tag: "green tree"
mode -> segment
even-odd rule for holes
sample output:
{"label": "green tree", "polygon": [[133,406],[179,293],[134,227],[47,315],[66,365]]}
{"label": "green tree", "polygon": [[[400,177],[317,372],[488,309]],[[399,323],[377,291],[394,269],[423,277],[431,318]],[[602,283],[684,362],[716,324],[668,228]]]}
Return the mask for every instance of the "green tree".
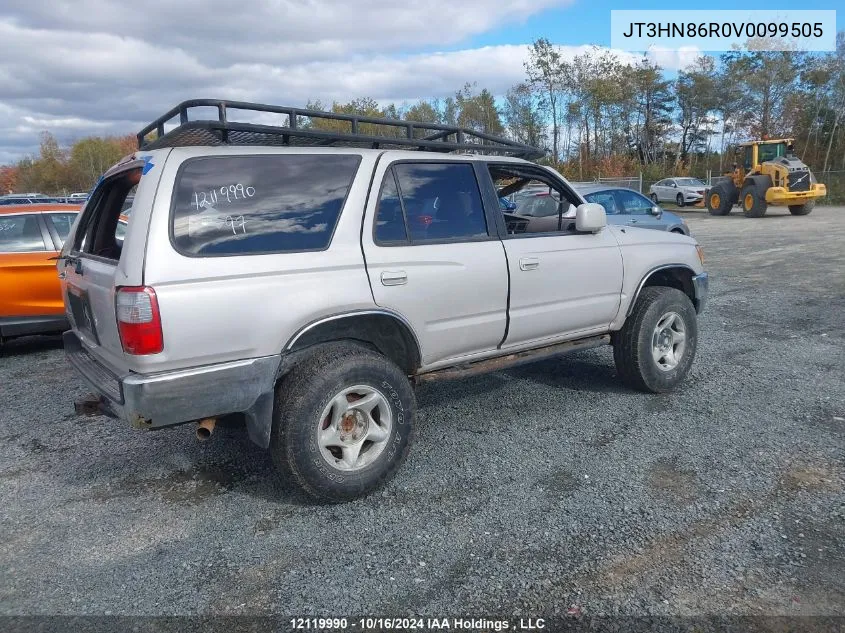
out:
{"label": "green tree", "polygon": [[680,71],[674,85],[676,101],[676,121],[680,129],[679,150],[678,160],[684,166],[688,165],[690,152],[703,150],[709,137],[713,132],[714,119],[711,115],[718,105],[717,98],[717,79],[715,63],[712,57],[700,56],[691,68]]}
{"label": "green tree", "polygon": [[532,95],[531,88],[527,83],[521,83],[508,90],[505,97],[505,103],[503,111],[504,119],[512,138],[522,143],[538,147],[542,145],[545,131],[545,125],[536,98]]}
{"label": "green tree", "polygon": [[553,159],[556,163],[560,158],[559,149],[562,96],[564,77],[564,68],[559,50],[546,38],[540,38],[533,42],[529,50],[529,57],[525,64],[528,83],[537,91],[538,103],[551,122]]}
{"label": "green tree", "polygon": [[504,131],[499,112],[492,94],[486,89],[482,89],[480,93],[474,94],[475,84],[467,83],[462,90],[456,93],[455,99],[458,109],[457,121],[459,126],[492,135],[501,135]]}

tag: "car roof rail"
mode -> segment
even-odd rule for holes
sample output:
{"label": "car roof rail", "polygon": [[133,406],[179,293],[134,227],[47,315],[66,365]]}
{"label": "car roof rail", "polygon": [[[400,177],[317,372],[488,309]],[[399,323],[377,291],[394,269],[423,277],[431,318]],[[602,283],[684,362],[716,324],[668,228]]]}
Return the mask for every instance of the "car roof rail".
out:
{"label": "car roof rail", "polygon": [[[290,107],[226,100],[194,99],[182,102],[143,128],[137,135],[139,150],[148,150],[169,147],[237,145],[255,146],[338,147],[417,150],[437,152],[466,152],[534,159],[542,157],[546,152],[542,149],[467,128],[440,124],[319,111]],[[233,120],[241,112],[269,120],[276,118],[280,124],[250,123]],[[192,119],[190,114],[196,115],[198,109],[216,108],[215,118]]]}

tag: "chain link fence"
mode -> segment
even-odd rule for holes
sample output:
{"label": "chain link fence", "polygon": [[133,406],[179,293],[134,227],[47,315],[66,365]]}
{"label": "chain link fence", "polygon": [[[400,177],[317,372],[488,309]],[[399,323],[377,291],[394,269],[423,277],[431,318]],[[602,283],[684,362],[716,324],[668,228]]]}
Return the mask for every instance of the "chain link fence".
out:
{"label": "chain link fence", "polygon": [[594,180],[590,181],[570,182],[575,186],[593,186],[602,185],[611,187],[624,187],[643,193],[643,183],[642,172],[637,175],[635,176],[607,177],[600,177]]}

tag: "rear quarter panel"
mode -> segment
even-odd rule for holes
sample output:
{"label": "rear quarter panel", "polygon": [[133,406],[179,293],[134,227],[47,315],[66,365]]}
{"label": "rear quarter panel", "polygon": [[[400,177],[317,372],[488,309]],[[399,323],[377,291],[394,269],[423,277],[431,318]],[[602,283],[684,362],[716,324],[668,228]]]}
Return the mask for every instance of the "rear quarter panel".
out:
{"label": "rear quarter panel", "polygon": [[[164,352],[152,356],[132,358],[133,369],[142,373],[192,367],[227,361],[279,354],[292,336],[303,327],[324,317],[375,306],[366,272],[360,241],[363,211],[376,158],[376,154],[364,154],[327,251],[215,257],[187,257],[177,252],[171,243],[169,231],[171,199],[179,166],[193,156],[280,154],[274,148],[175,148],[167,161],[151,216],[145,257],[144,284],[155,288],[160,308],[164,340]],[[316,148],[301,153],[321,153]]]}

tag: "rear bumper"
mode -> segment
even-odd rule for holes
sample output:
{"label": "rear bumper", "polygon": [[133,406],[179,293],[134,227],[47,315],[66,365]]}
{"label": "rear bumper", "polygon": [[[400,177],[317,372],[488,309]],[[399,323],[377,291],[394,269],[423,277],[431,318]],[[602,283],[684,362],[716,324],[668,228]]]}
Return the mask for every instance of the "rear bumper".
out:
{"label": "rear bumper", "polygon": [[703,272],[692,277],[693,288],[695,296],[695,305],[697,313],[701,313],[706,305],[709,293],[709,276],[707,272]]}
{"label": "rear bumper", "polygon": [[105,413],[128,422],[138,428],[159,428],[202,419],[234,413],[245,413],[250,438],[258,444],[266,447],[269,443],[275,380],[280,361],[279,357],[263,357],[204,366],[190,369],[145,375],[130,372],[120,376],[101,363],[87,351],[72,330],[63,334],[66,356],[71,364],[101,398],[101,407]]}

